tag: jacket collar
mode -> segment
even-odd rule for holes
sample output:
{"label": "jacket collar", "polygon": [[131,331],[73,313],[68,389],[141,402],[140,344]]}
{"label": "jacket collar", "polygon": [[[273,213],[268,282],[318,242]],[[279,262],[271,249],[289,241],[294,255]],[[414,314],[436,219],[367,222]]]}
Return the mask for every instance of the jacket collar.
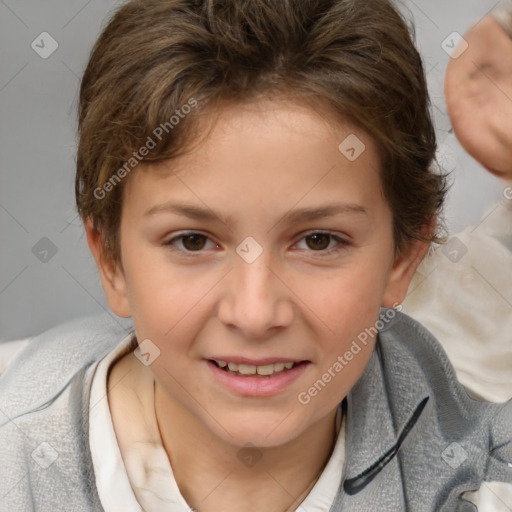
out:
{"label": "jacket collar", "polygon": [[407,350],[404,350],[404,343],[410,346],[419,343],[419,333],[411,329],[408,337],[396,336],[396,323],[403,322],[406,317],[395,311],[393,320],[386,320],[384,328],[380,330],[375,349],[362,375],[347,397],[347,424],[346,461],[343,488],[346,493],[352,495],[362,490],[397,454],[401,446],[408,438],[427,408],[432,406],[432,389],[424,374],[423,363]]}

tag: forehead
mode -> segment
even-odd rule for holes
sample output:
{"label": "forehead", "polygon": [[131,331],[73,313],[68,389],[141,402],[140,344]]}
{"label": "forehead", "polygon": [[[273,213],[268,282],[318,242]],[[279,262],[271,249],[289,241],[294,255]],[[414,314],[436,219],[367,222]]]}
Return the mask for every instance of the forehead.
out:
{"label": "forehead", "polygon": [[198,205],[211,203],[228,207],[236,204],[239,210],[243,204],[262,207],[279,203],[289,207],[300,201],[304,207],[310,202],[339,198],[352,203],[362,202],[370,205],[381,195],[380,172],[380,161],[375,143],[367,133],[347,122],[341,122],[321,109],[290,101],[262,100],[248,104],[227,106],[213,115],[206,116],[198,122],[199,141],[191,141],[191,150],[176,159],[150,164],[141,163],[128,179],[125,201],[131,203],[136,202],[139,209],[151,204],[155,205],[171,198],[186,198]]}

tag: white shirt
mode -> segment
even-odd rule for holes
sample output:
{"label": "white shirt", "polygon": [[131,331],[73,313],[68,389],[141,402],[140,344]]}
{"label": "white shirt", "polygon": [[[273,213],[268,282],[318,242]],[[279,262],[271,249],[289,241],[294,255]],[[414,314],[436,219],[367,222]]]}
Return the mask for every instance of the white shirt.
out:
{"label": "white shirt", "polygon": [[[188,512],[192,510],[179,491],[170,463],[161,440],[154,410],[154,380],[148,368],[141,364],[135,370],[130,372],[130,389],[128,394],[123,395],[123,411],[130,411],[129,418],[125,418],[125,425],[116,425],[115,432],[106,394],[108,368],[117,360],[135,347],[132,336],[127,336],[99,363],[93,379],[90,403],[90,445],[99,497],[106,512]],[[340,407],[336,418],[338,437],[329,461],[314,486],[295,512],[327,512],[331,506],[339,486],[345,458],[345,430]]]}

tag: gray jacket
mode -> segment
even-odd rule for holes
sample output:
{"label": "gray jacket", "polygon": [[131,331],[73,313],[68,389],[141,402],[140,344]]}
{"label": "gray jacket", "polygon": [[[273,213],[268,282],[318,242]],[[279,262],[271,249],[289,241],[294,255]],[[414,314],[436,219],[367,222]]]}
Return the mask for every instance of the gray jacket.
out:
{"label": "gray jacket", "polygon": [[[347,413],[346,466],[331,512],[350,511],[358,512],[379,511],[446,512],[475,510],[474,506],[459,498],[463,492],[478,489],[483,481],[512,482],[512,403],[492,404],[471,400],[459,383],[443,349],[428,331],[408,316],[398,313],[380,331],[376,347],[362,376],[346,398]],[[50,512],[103,512],[97,491],[88,438],[88,409],[92,378],[99,361],[133,329],[123,327],[107,315],[74,320],[54,328],[32,339],[0,378],[0,512]]]}

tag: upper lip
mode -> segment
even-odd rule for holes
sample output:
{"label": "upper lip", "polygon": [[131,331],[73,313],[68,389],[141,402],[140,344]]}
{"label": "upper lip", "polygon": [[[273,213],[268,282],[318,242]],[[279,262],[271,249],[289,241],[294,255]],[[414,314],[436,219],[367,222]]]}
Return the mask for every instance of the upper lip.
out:
{"label": "upper lip", "polygon": [[257,366],[261,366],[271,364],[284,363],[291,362],[295,363],[299,363],[306,360],[302,359],[281,357],[271,357],[255,359],[245,358],[247,357],[229,356],[216,356],[207,359],[217,361],[223,361],[227,363],[242,364]]}

